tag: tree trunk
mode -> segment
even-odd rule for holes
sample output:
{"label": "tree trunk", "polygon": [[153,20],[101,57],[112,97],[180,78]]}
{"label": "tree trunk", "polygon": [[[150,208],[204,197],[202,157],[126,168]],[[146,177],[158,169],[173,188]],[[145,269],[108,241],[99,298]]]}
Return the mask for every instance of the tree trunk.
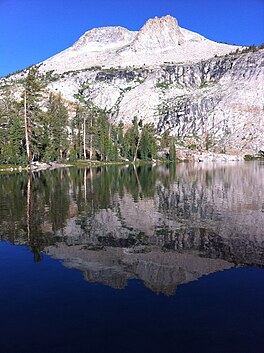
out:
{"label": "tree trunk", "polygon": [[30,147],[31,139],[31,134],[30,125],[28,120],[27,111],[27,98],[26,91],[25,89],[24,102],[24,118],[25,132],[26,148],[28,160],[29,165],[31,165],[32,161],[32,152]]}
{"label": "tree trunk", "polygon": [[134,156],[133,163],[134,165],[137,158],[138,149],[140,144],[141,136],[141,135],[139,132],[138,139],[136,149]]}
{"label": "tree trunk", "polygon": [[90,129],[91,127],[90,131],[91,129],[90,134],[90,160],[92,160],[93,154],[93,141],[92,130],[93,124],[92,119],[92,115],[90,118]]}
{"label": "tree trunk", "polygon": [[85,161],[87,159],[86,150],[86,124],[85,113],[83,116],[83,147],[84,157]]}

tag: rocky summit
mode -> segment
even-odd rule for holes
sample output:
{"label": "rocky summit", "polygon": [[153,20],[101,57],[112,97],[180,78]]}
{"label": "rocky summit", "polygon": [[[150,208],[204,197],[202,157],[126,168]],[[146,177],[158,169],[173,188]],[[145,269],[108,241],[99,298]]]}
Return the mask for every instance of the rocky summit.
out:
{"label": "rocky summit", "polygon": [[[242,155],[255,154],[264,149],[264,50],[259,47],[246,48],[214,42],[179,26],[177,20],[170,16],[148,20],[138,33],[121,27],[107,27],[93,29],[87,32],[71,47],[40,64],[39,69],[47,78],[47,89],[52,92],[60,92],[70,105],[76,101],[75,96],[81,91],[83,96],[97,107],[107,111],[112,122],[117,123],[123,121],[125,125],[129,125],[135,116],[144,123],[154,123],[160,135],[166,132],[175,137],[179,148],[195,149],[202,151],[207,150],[217,153]],[[24,73],[10,76],[19,81]],[[3,78],[2,83],[11,79]]]}
{"label": "rocky summit", "polygon": [[106,27],[93,29],[87,32],[71,47],[45,61],[42,69],[46,71],[50,70],[54,70],[59,73],[71,70],[77,70],[99,65],[107,67],[113,67],[140,66],[145,65],[150,66],[162,64],[167,61],[172,61],[176,63],[183,62],[195,62],[212,57],[216,55],[221,55],[235,51],[238,47],[220,43],[216,43],[205,38],[200,35],[179,27],[177,20],[170,16],[159,18],[149,19],[139,32],[131,31],[121,27]]}

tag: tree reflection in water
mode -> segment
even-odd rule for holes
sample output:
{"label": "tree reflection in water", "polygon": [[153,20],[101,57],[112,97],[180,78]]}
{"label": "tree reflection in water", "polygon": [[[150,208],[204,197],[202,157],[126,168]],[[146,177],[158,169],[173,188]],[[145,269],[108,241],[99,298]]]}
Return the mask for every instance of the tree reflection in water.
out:
{"label": "tree reflection in water", "polygon": [[224,164],[225,165],[186,164],[163,166],[133,166],[89,168],[72,168],[18,175],[0,175],[0,238],[18,245],[26,245],[31,248],[35,261],[40,261],[43,253],[63,260],[67,266],[77,268],[82,271],[86,280],[94,282],[100,282],[118,288],[123,288],[131,278],[139,278],[155,292],[162,292],[169,295],[174,293],[178,284],[190,281],[206,274],[239,265],[264,265],[263,227],[264,165],[260,163]]}

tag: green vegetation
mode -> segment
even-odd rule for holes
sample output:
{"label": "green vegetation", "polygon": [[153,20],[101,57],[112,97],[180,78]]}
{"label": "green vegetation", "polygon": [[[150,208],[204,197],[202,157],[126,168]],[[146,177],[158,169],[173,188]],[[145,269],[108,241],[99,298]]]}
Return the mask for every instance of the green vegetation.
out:
{"label": "green vegetation", "polygon": [[155,87],[161,89],[165,89],[165,90],[169,89],[170,85],[170,83],[168,82],[157,82],[155,85]]}
{"label": "green vegetation", "polygon": [[[225,54],[225,57],[228,57],[230,55],[237,55],[245,53],[254,52],[256,52],[262,49],[264,49],[264,43],[260,44],[259,46],[253,45],[248,46],[241,49],[237,48],[235,51],[228,54]],[[216,55],[215,57],[217,57]]]}
{"label": "green vegetation", "polygon": [[203,82],[200,86],[201,89],[206,88],[207,88],[209,84],[205,82]]}
{"label": "green vegetation", "polygon": [[197,145],[195,144],[191,144],[187,146],[188,148],[188,149],[192,150],[196,150],[197,149]]}
{"label": "green vegetation", "polygon": [[241,52],[241,53],[254,52],[255,52],[264,48],[264,43],[262,43],[262,44],[258,46],[252,45],[242,49]]}
{"label": "green vegetation", "polygon": [[[124,161],[136,162],[138,160],[150,161],[157,158],[158,145],[159,139],[153,124],[144,124],[134,117],[129,128],[125,128],[124,124],[115,125],[110,123],[109,118],[110,112],[98,107],[84,97],[84,92],[86,87],[82,87],[75,97],[78,103],[71,107],[71,116],[69,116],[69,103],[64,101],[60,94],[51,93],[47,99],[46,84],[53,76],[53,72],[49,72],[46,76],[40,75],[37,67],[32,67],[25,78],[21,82],[23,92],[19,101],[13,95],[11,88],[7,86],[3,89],[0,104],[0,164],[26,166],[36,161],[41,162],[73,162],[82,160],[99,161],[104,163]],[[172,144],[168,135],[167,142],[161,142],[171,148],[171,155],[167,155],[169,160],[176,160],[175,143]],[[132,87],[128,87],[123,91],[128,91]]]}
{"label": "green vegetation", "polygon": [[260,150],[257,154],[253,155],[246,155],[244,156],[244,160],[247,161],[259,160],[264,161],[264,151],[262,151]]}
{"label": "green vegetation", "polygon": [[144,78],[137,78],[135,81],[135,83],[142,84],[146,81],[145,80]]}

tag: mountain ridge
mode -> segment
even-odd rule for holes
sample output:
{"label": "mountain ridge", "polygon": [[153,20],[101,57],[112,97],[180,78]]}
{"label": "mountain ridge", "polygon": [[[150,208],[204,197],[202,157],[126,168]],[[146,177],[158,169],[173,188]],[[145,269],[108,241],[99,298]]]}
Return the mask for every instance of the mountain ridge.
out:
{"label": "mountain ridge", "polygon": [[62,73],[68,71],[82,69],[98,65],[109,67],[141,66],[142,65],[153,66],[172,61],[176,63],[184,61],[195,62],[213,57],[216,55],[224,55],[236,50],[240,46],[236,46],[213,42],[198,34],[179,27],[177,20],[171,16],[169,15],[160,18],[156,17],[147,21],[139,31],[130,31],[123,27],[115,26],[96,28],[84,33],[72,46],[60,53],[44,61],[41,70],[45,71],[54,70],[58,73]]}

